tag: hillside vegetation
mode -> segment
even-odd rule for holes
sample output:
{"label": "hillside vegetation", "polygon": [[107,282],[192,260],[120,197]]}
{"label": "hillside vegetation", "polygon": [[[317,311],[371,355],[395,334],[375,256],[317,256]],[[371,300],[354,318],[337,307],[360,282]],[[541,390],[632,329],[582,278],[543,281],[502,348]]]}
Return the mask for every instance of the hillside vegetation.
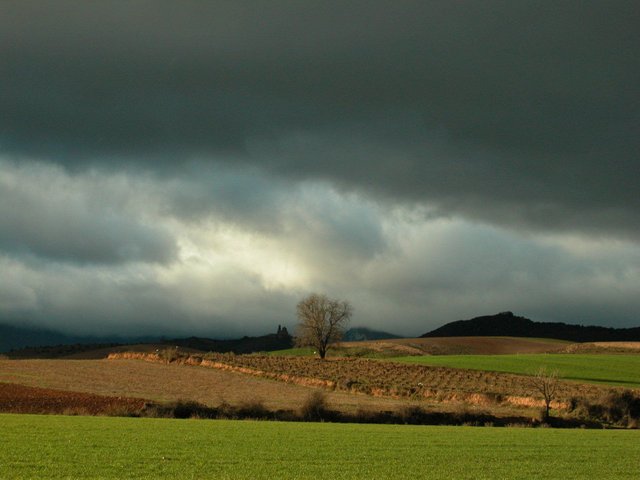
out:
{"label": "hillside vegetation", "polygon": [[441,327],[422,335],[422,337],[488,336],[502,335],[520,337],[535,337],[561,339],[576,342],[640,341],[640,327],[632,328],[613,328],[609,327],[576,325],[557,322],[535,322],[527,318],[515,315],[508,311],[492,315],[476,317],[469,320],[462,320],[451,322]]}

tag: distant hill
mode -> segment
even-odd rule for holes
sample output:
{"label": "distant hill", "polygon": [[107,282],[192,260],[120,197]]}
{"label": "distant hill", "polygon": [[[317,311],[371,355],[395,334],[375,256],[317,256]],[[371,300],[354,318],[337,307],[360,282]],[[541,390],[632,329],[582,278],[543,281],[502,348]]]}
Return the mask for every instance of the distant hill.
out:
{"label": "distant hill", "polygon": [[154,337],[84,336],[69,335],[52,330],[32,327],[21,327],[12,325],[0,324],[0,353],[7,353],[14,358],[52,358],[63,357],[93,350],[135,344],[161,344],[206,351],[244,353],[285,349],[293,347],[293,340],[286,328],[278,326],[277,333],[254,337],[245,337],[237,339],[221,340],[199,337],[193,337],[177,339],[168,339]]}
{"label": "distant hill", "polygon": [[536,322],[521,316],[517,316],[508,311],[493,315],[476,317],[472,319],[454,321],[432,331],[421,335],[421,337],[448,337],[471,336],[504,336],[552,338],[577,342],[626,341],[640,341],[640,327],[632,328],[611,328],[607,327],[574,325],[557,322]]}
{"label": "distant hill", "polygon": [[401,338],[402,337],[383,331],[376,330],[365,327],[356,327],[347,330],[344,335],[342,340],[346,342],[391,339]]}
{"label": "distant hill", "polygon": [[134,340],[116,336],[103,336],[105,337],[69,335],[49,329],[34,327],[27,327],[5,324],[0,324],[0,352],[7,352],[13,349],[22,349],[26,347],[35,348],[68,345],[91,345],[95,344],[108,345],[127,343]]}
{"label": "distant hill", "polygon": [[207,352],[209,351],[222,353],[231,352],[238,354],[287,349],[293,347],[293,339],[285,327],[278,326],[277,333],[254,337],[245,336],[239,339],[219,340],[196,337],[191,337],[183,339],[176,339],[162,342],[169,345],[173,345],[200,350]]}

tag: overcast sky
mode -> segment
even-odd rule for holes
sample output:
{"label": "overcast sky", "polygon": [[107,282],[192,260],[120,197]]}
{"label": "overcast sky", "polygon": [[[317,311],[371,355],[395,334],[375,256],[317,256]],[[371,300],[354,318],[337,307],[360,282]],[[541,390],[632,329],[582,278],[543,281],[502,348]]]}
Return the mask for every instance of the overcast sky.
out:
{"label": "overcast sky", "polygon": [[0,3],[0,321],[86,334],[250,335],[274,332],[278,324],[295,326],[295,305],[306,293],[319,292],[351,301],[355,312],[351,323],[416,336],[450,321],[508,310],[535,320],[628,327],[640,325],[640,8],[637,1],[377,1],[221,1],[35,2],[19,0]]}

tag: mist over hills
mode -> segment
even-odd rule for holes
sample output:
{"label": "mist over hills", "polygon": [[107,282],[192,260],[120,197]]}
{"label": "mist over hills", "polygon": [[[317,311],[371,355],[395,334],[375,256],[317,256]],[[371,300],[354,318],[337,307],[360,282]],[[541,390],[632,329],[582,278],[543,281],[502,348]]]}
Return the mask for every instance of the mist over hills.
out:
{"label": "mist over hills", "polygon": [[443,326],[420,336],[424,337],[490,336],[538,337],[543,338],[551,338],[579,342],[612,341],[640,341],[640,327],[630,328],[613,328],[609,327],[576,325],[557,322],[536,322],[524,317],[514,315],[510,310],[493,315],[481,316],[466,320],[460,320],[448,323]]}

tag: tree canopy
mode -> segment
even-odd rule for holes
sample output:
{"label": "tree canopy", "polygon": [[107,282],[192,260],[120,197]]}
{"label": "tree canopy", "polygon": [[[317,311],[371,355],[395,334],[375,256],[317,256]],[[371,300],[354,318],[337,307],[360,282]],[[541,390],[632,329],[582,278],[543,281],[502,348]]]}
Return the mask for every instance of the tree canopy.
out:
{"label": "tree canopy", "polygon": [[296,345],[301,346],[313,346],[321,359],[325,358],[328,348],[342,338],[346,326],[352,314],[353,309],[347,301],[331,299],[325,295],[313,293],[302,299],[297,305],[297,314],[299,322],[296,333]]}

